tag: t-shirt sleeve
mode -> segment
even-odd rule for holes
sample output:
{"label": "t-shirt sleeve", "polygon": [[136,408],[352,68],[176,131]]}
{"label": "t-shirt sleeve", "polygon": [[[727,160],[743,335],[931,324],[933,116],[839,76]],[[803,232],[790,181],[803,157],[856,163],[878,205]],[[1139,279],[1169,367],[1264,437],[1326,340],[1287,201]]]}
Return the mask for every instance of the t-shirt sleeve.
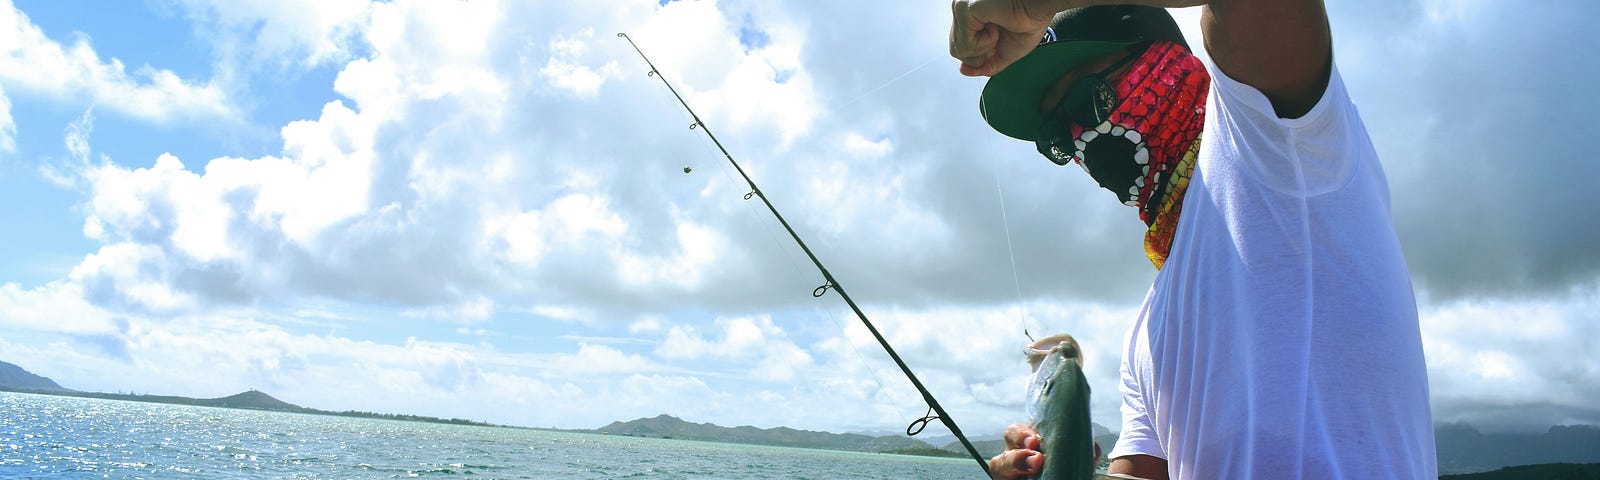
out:
{"label": "t-shirt sleeve", "polygon": [[1131,341],[1135,331],[1130,330],[1129,337],[1124,344],[1129,346],[1123,357],[1120,368],[1121,381],[1119,385],[1122,401],[1121,407],[1122,425],[1118,440],[1106,457],[1111,459],[1132,455],[1148,455],[1161,458],[1167,458],[1155,434],[1154,425],[1148,413],[1140,385],[1139,376],[1129,360],[1137,354]]}
{"label": "t-shirt sleeve", "polygon": [[1314,196],[1340,188],[1350,177],[1357,157],[1348,154],[1349,143],[1356,133],[1365,141],[1365,130],[1335,63],[1330,63],[1328,84],[1319,100],[1309,111],[1297,118],[1279,118],[1266,95],[1255,88],[1234,79],[1212,64],[1208,66],[1212,76],[1212,91],[1207,108],[1215,113],[1204,134],[1218,136],[1216,140],[1228,150],[1243,153],[1233,156],[1242,162],[1243,171],[1272,189],[1295,196]]}

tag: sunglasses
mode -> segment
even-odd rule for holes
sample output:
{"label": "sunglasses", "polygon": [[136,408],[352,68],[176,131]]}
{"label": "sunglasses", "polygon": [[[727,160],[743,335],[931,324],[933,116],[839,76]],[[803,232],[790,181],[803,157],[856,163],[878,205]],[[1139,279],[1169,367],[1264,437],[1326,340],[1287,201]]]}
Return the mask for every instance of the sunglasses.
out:
{"label": "sunglasses", "polygon": [[1109,119],[1110,113],[1116,109],[1120,102],[1115,89],[1107,79],[1108,75],[1140,57],[1151,42],[1142,42],[1129,48],[1130,53],[1110,66],[1075,81],[1054,108],[1047,112],[1035,141],[1037,150],[1056,164],[1064,166],[1072,162],[1071,133],[1071,124],[1076,124],[1085,129],[1093,129]]}

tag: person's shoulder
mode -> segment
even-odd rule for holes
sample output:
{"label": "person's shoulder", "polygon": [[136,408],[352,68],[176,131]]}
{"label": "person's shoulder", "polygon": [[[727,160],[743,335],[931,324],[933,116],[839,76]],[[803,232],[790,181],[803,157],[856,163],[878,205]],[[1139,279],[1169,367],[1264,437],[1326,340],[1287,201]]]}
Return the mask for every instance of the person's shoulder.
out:
{"label": "person's shoulder", "polygon": [[1364,126],[1336,68],[1330,66],[1327,86],[1314,104],[1303,114],[1295,118],[1280,118],[1264,93],[1213,67],[1212,94],[1208,103],[1207,148],[1203,148],[1202,165],[1215,176],[1223,170],[1233,170],[1261,185],[1281,193],[1299,196],[1312,196],[1336,190],[1345,184],[1358,165],[1375,156]]}
{"label": "person's shoulder", "polygon": [[1206,48],[1219,69],[1264,94],[1278,116],[1288,118],[1300,117],[1316,104],[1328,82],[1332,55],[1331,32],[1323,0],[1211,0],[1203,17]]}
{"label": "person's shoulder", "polygon": [[1266,93],[1229,75],[1215,64],[1207,64],[1211,78],[1211,100],[1206,107],[1219,114],[1240,121],[1263,122],[1272,123],[1288,129],[1302,129],[1315,126],[1336,119],[1346,113],[1353,104],[1335,63],[1330,60],[1324,86],[1317,98],[1298,115],[1290,117],[1282,116]]}

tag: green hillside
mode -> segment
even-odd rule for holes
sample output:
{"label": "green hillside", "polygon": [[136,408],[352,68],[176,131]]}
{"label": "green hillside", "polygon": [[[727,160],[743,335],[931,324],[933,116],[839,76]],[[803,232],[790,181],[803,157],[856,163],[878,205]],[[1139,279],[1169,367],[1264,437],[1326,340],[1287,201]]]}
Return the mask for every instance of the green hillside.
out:
{"label": "green hillside", "polygon": [[27,371],[19,366],[0,360],[0,387],[20,391],[56,392],[69,391],[50,379]]}
{"label": "green hillside", "polygon": [[724,427],[708,423],[691,423],[672,416],[663,414],[652,418],[643,418],[626,422],[615,422],[595,430],[604,434],[677,439],[851,451],[873,452],[903,451],[924,453],[934,448],[925,442],[901,436],[888,435],[876,437],[858,434],[839,434],[827,432],[800,430],[784,427],[761,429],[752,426]]}
{"label": "green hillside", "polygon": [[1527,479],[1550,480],[1591,480],[1600,479],[1600,464],[1579,464],[1557,463],[1553,464],[1529,465],[1508,467],[1488,472],[1441,476],[1440,480],[1522,480]]}

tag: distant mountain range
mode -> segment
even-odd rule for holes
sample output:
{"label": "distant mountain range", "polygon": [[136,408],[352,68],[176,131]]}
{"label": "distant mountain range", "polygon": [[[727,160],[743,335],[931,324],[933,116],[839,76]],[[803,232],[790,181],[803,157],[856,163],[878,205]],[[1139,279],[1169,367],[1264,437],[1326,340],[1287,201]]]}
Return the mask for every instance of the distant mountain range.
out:
{"label": "distant mountain range", "polygon": [[1600,479],[1600,464],[1586,464],[1555,463],[1551,464],[1528,465],[1508,467],[1488,472],[1440,476],[1440,480],[1526,480],[1530,479],[1547,480],[1589,480]]}
{"label": "distant mountain range", "polygon": [[51,379],[33,374],[16,365],[0,360],[0,387],[7,387],[22,390],[28,390],[46,392],[64,392],[70,390],[63,388]]}
{"label": "distant mountain range", "polygon": [[13,364],[0,361],[0,391],[155,403],[284,412],[395,420],[487,426],[498,426],[492,424],[456,418],[450,419],[412,415],[349,411],[335,412],[303,407],[282,401],[263,392],[252,390],[224,397],[206,399],[177,396],[87,392],[63,388],[51,379],[33,374]]}
{"label": "distant mountain range", "polygon": [[[1542,472],[1591,471],[1600,464],[1600,426],[1554,426],[1543,434],[1484,433],[1464,424],[1446,424],[1435,427],[1440,473],[1446,475],[1487,472],[1505,467],[1541,464]],[[932,440],[948,442],[936,449],[924,441],[899,435],[836,434],[779,427],[763,429],[747,426],[729,428],[707,423],[692,423],[664,414],[656,417],[613,423],[594,431],[604,433],[636,436],[854,451],[908,453],[967,458],[964,446],[945,437]],[[980,455],[987,458],[1003,452],[1003,440],[973,441]],[[1096,423],[1093,430],[1103,451],[1110,451],[1118,436]],[[1459,480],[1476,480],[1506,478],[1590,479],[1595,476],[1507,477],[1490,475],[1481,477],[1463,477]],[[1510,469],[1511,473],[1531,471],[1524,469]]]}
{"label": "distant mountain range", "polygon": [[[1600,425],[1555,426],[1542,433],[1483,433],[1466,424],[1443,424],[1435,427],[1440,473],[1452,480],[1494,480],[1506,478],[1583,479],[1600,478],[1600,468]],[[664,414],[655,417],[612,423],[596,430],[576,430],[603,434],[852,451],[966,457],[965,448],[951,437],[931,437],[936,442],[949,442],[940,447],[902,435],[843,434],[778,427],[762,429],[750,426],[724,427],[708,423],[694,423]],[[332,412],[297,406],[255,390],[220,398],[198,399],[189,397],[82,392],[65,388],[50,379],[30,373],[15,365],[0,361],[0,391],[7,391],[176,404],[400,420],[494,426],[469,420],[350,411]],[[1000,439],[973,442],[981,455],[988,458],[1004,450]],[[1117,436],[1098,424],[1092,429],[1103,450],[1109,451]]]}
{"label": "distant mountain range", "polygon": [[[975,440],[982,437],[969,437],[980,455],[986,458],[992,457],[1003,452],[1005,448],[1004,441],[1000,439]],[[1117,434],[1110,431],[1107,427],[1091,422],[1091,432],[1103,451],[1108,453],[1118,438]],[[961,453],[963,457],[967,455],[965,448],[953,435],[945,435],[925,438],[928,443],[943,444],[941,448],[948,451]]]}
{"label": "distant mountain range", "polygon": [[[37,391],[29,393],[45,393],[54,395],[169,404],[241,409],[275,411],[298,413],[332,413],[298,406],[284,402],[260,391],[250,390],[229,396],[207,399],[176,396],[67,391],[53,392]],[[0,386],[0,390],[10,390],[6,387]]]}
{"label": "distant mountain range", "polygon": [[943,456],[959,456],[937,449],[923,441],[896,435],[873,436],[858,434],[839,434],[827,432],[800,430],[784,427],[761,429],[752,426],[724,427],[708,423],[692,423],[669,415],[663,414],[650,418],[645,418],[624,422],[615,422],[595,430],[602,434],[696,440],[748,444],[868,452],[922,453]]}
{"label": "distant mountain range", "polygon": [[[1543,433],[1501,433],[1485,434],[1466,424],[1445,424],[1436,426],[1436,442],[1441,473],[1458,473],[1483,472],[1509,466],[1560,463],[1600,463],[1600,426],[1589,425],[1567,426],[1553,426]],[[1521,478],[1558,478],[1538,476]],[[1592,476],[1574,478],[1600,478]]]}

